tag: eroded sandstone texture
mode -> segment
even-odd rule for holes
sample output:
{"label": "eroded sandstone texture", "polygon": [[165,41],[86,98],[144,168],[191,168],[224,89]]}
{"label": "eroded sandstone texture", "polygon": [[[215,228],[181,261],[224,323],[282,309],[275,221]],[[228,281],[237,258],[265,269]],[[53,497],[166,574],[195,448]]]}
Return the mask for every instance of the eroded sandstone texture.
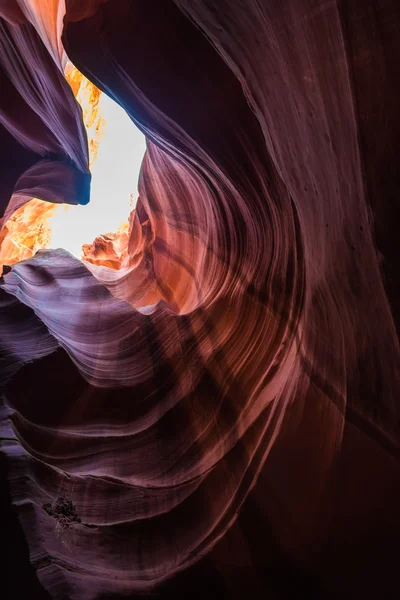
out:
{"label": "eroded sandstone texture", "polygon": [[[146,591],[190,598],[292,598],[300,592],[311,598],[397,598],[400,480],[399,451],[399,304],[398,251],[400,6],[397,0],[217,0],[66,0],[65,6],[57,0],[0,0],[0,170],[0,202],[4,222],[31,197],[54,202],[87,203],[90,194],[89,155],[81,111],[63,74],[67,58],[100,89],[119,102],[149,141],[141,172],[139,200],[130,220],[128,249],[122,253],[110,238],[99,240],[82,263],[64,251],[39,251],[34,257],[7,268],[0,285],[0,342],[2,377],[1,440],[8,494],[4,505],[13,507],[22,548],[13,563],[30,565],[30,589],[57,598],[90,599],[132,596]],[[59,497],[73,507],[74,523],[57,535],[54,516]]]}

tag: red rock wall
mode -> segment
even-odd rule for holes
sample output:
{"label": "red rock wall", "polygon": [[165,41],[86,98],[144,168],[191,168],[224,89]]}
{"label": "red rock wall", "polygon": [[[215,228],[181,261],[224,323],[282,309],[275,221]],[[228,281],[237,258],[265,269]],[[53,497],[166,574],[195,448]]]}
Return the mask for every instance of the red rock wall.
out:
{"label": "red rock wall", "polygon": [[[85,76],[120,103],[149,139],[129,246],[129,266],[119,271],[86,265],[62,251],[46,251],[14,266],[2,279],[0,347],[7,356],[2,427],[11,499],[18,513],[38,579],[52,597],[99,598],[151,590],[206,557],[225,582],[227,597],[287,597],[292,565],[322,581],[321,597],[393,597],[396,584],[392,542],[399,534],[399,349],[395,323],[399,308],[396,281],[395,198],[399,176],[395,167],[398,88],[393,76],[399,63],[400,11],[395,1],[380,0],[373,9],[355,0],[349,3],[294,0],[221,2],[148,0],[81,3],[67,2],[62,41],[69,58]],[[276,583],[268,574],[284,562],[283,577]],[[76,130],[66,128],[72,141],[81,124],[66,111]],[[14,164],[24,173],[26,156],[22,150]],[[65,143],[70,165],[75,152]],[[297,588],[310,592],[304,579]]]}

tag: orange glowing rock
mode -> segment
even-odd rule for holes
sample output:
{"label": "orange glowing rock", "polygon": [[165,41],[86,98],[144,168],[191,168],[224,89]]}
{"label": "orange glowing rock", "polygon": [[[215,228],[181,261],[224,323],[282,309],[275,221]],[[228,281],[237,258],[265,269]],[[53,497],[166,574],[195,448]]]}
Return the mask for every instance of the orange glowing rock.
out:
{"label": "orange glowing rock", "polygon": [[0,234],[0,271],[5,264],[13,264],[31,257],[35,255],[38,250],[49,246],[51,238],[51,230],[47,223],[48,218],[53,216],[58,205],[46,202],[36,198],[34,198],[18,209],[6,223]]}
{"label": "orange glowing rock", "polygon": [[108,233],[100,235],[94,240],[92,244],[86,244],[82,247],[83,255],[82,259],[97,266],[104,266],[114,270],[118,270],[129,265],[128,245],[130,234],[130,224],[126,222],[114,233]]}

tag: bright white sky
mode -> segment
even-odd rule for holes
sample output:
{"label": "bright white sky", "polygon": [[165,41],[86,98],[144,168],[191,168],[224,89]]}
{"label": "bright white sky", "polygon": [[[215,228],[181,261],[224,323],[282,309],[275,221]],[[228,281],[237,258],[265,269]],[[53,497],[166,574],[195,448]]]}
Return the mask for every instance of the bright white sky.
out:
{"label": "bright white sky", "polygon": [[[83,244],[90,244],[100,234],[116,231],[123,222],[127,221],[130,212],[136,203],[138,178],[141,164],[146,147],[144,136],[120,106],[103,93],[99,101],[99,111],[106,121],[104,134],[99,144],[98,155],[92,167],[91,201],[87,206],[60,206],[53,217],[47,221],[52,230],[50,248],[64,248],[78,258],[82,256],[81,248]],[[130,196],[133,192],[133,206],[130,205]]]}

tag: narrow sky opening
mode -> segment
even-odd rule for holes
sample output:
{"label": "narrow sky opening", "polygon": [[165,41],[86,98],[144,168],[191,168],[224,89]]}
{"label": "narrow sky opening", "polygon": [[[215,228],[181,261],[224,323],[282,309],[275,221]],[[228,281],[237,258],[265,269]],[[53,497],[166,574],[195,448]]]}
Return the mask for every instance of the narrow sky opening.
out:
{"label": "narrow sky opening", "polygon": [[62,205],[57,208],[54,216],[48,219],[48,223],[51,228],[50,249],[63,248],[78,258],[82,258],[82,244],[91,244],[98,235],[117,231],[122,224],[128,220],[128,216],[136,204],[138,193],[137,187],[140,169],[146,147],[146,138],[120,106],[102,92],[98,105],[98,111],[103,120],[104,132],[98,145],[97,156],[91,166],[92,178],[90,203],[85,206],[72,206]]}

